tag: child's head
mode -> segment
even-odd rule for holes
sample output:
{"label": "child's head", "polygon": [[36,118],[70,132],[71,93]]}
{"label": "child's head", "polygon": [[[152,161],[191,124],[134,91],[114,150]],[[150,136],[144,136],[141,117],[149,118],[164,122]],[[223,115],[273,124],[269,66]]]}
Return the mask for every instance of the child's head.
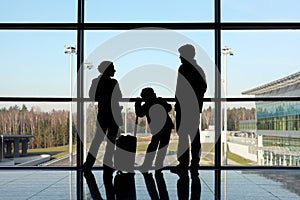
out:
{"label": "child's head", "polygon": [[142,90],[140,95],[144,100],[148,101],[147,100],[155,99],[156,97],[156,95],[153,89],[153,88],[148,87],[143,89]]}

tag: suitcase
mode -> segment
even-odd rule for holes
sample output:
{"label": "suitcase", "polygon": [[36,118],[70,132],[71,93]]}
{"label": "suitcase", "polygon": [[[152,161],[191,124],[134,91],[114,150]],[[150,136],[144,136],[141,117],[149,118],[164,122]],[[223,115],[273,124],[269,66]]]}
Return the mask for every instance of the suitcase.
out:
{"label": "suitcase", "polygon": [[137,143],[136,133],[138,121],[138,117],[136,117],[134,132],[134,135],[120,135],[116,140],[116,149],[114,155],[114,166],[117,171],[116,175],[114,178],[114,189],[117,200],[136,200],[136,193],[135,182],[134,175],[135,177],[134,168]]}
{"label": "suitcase", "polygon": [[137,129],[138,117],[136,117],[136,119],[134,131],[134,135],[120,135],[116,140],[116,149],[114,155],[114,166],[116,170],[124,172],[134,173],[134,168],[136,152],[137,142],[136,133]]}

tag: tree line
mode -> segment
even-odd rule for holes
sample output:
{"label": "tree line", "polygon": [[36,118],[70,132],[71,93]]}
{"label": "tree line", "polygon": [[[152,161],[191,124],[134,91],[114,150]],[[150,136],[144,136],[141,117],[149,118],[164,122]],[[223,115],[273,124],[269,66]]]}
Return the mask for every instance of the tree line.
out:
{"label": "tree line", "polygon": [[[236,107],[232,108],[227,108],[227,130],[232,131],[239,131],[240,129],[240,123],[238,123],[242,120],[252,120],[256,118],[256,112],[255,108],[249,108],[241,107],[237,108]],[[214,114],[215,110],[211,107],[206,108],[208,109],[203,109],[202,114],[202,120],[201,124],[202,130],[208,129],[210,125],[214,125],[214,118],[215,120]]]}
{"label": "tree line", "polygon": [[[32,134],[34,137],[30,139],[29,146],[30,149],[40,148],[54,147],[68,145],[69,139],[69,111],[63,110],[52,110],[48,112],[42,111],[39,109],[32,108],[29,110],[25,105],[19,106],[15,105],[8,108],[0,108],[0,134]],[[239,124],[240,120],[248,120],[255,119],[255,108],[248,109],[243,107],[237,108],[227,108],[227,126],[229,131],[239,131]],[[96,130],[97,114],[96,112],[97,108],[94,104],[90,104],[87,109],[87,119],[86,123],[87,131],[87,141],[92,140]],[[210,125],[214,125],[214,110],[211,106],[202,111],[201,129],[204,130],[208,129]],[[135,120],[135,113],[132,111],[127,113],[127,132],[133,132]],[[150,133],[146,118],[139,119],[139,124],[137,132],[142,133]],[[173,110],[169,113],[174,123],[175,123],[175,115],[177,113]],[[76,123],[76,117],[73,117],[74,120],[73,125],[73,136],[75,141],[75,135],[76,128],[74,124]],[[120,129],[122,133],[126,130],[124,125]],[[123,119],[125,119],[125,114],[123,110]]]}
{"label": "tree line", "polygon": [[49,112],[43,112],[39,109],[31,108],[30,110],[24,105],[20,107],[16,105],[8,108],[0,108],[0,133],[9,134],[20,134],[33,135],[34,137],[30,139],[29,144],[29,148],[33,149],[36,148],[44,148],[60,146],[67,145],[69,141],[69,112],[64,110],[53,110]]}

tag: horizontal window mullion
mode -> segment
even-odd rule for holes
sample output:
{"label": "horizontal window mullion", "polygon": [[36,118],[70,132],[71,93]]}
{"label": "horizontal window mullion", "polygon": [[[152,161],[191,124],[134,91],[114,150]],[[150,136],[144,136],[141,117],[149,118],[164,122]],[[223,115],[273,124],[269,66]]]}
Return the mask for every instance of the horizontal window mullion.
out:
{"label": "horizontal window mullion", "polygon": [[[232,170],[247,171],[266,170],[300,170],[300,166],[295,167],[283,166],[219,166],[221,167],[213,166],[201,166],[197,169],[202,170]],[[41,170],[48,171],[53,170],[58,171],[56,170],[65,171],[75,171],[81,168],[74,166],[53,166],[49,167],[45,166],[41,167],[31,166],[17,166],[19,167],[11,166],[0,166],[0,171],[3,170]],[[175,166],[166,166],[162,169],[165,170],[169,170]],[[103,170],[103,167],[93,167],[93,170]]]}
{"label": "horizontal window mullion", "polygon": [[73,101],[73,98],[69,98],[51,97],[0,97],[0,102],[68,102]]}
{"label": "horizontal window mullion", "polygon": [[220,98],[221,101],[226,102],[238,102],[255,101],[300,101],[300,98],[298,97],[241,97],[239,98]]}
{"label": "horizontal window mullion", "polygon": [[145,30],[149,30],[149,27],[151,27],[151,30],[160,30],[163,28],[167,29],[180,30],[202,30],[213,29],[217,28],[216,24],[214,23],[192,23],[188,22],[184,23],[185,22],[179,23],[174,23],[176,22],[172,23],[87,23],[83,24],[83,28],[87,30],[124,30],[137,29],[141,29],[145,28]]}
{"label": "horizontal window mullion", "polygon": [[0,31],[1,29],[4,30],[76,30],[80,28],[81,26],[80,24],[76,23],[0,23]]}
{"label": "horizontal window mullion", "polygon": [[224,30],[266,30],[271,29],[269,30],[284,29],[300,29],[300,23],[286,22],[272,22],[268,23],[252,22],[240,22],[236,23],[220,23],[221,29]]}
{"label": "horizontal window mullion", "polygon": [[[0,102],[10,102],[8,101],[17,102],[72,102],[90,102],[95,100],[88,98],[70,98],[50,97],[0,97]],[[206,102],[213,102],[217,101],[226,102],[239,102],[260,101],[300,101],[300,97],[242,97],[238,98],[218,98],[220,99],[212,98],[204,98],[203,101]],[[135,102],[137,98],[124,98],[120,101],[123,102]],[[175,98],[163,98],[167,101],[171,102],[175,102]]]}
{"label": "horizontal window mullion", "polygon": [[195,22],[165,23],[137,23],[131,22],[133,23],[0,23],[0,30],[63,30],[76,30],[80,29],[89,30],[127,30],[150,27],[154,29],[160,30],[161,28],[177,30],[205,30],[210,29],[233,30],[265,30],[288,29],[300,29],[300,23],[282,22],[272,22],[268,23],[252,22],[225,23],[199,23]]}

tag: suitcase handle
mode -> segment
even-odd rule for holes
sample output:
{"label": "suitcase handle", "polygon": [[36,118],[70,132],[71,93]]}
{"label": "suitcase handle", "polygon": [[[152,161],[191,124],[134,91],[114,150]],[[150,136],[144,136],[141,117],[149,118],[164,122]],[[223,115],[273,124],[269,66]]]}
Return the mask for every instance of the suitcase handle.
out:
{"label": "suitcase handle", "polygon": [[134,131],[134,135],[136,138],[137,130],[138,120],[138,116],[136,116],[135,124]]}

